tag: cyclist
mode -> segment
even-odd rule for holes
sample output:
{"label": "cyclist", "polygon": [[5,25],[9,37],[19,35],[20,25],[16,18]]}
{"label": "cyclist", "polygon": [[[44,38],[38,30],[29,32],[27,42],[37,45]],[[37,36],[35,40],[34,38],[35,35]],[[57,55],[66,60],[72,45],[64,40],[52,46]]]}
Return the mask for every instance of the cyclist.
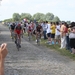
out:
{"label": "cyclist", "polygon": [[26,26],[27,28],[26,22],[24,22],[24,25],[23,30],[25,34],[26,32]]}
{"label": "cyclist", "polygon": [[42,27],[39,23],[37,27],[36,28],[36,32],[35,30],[36,36],[36,41],[37,43],[37,39],[40,34],[40,38],[41,40],[42,32],[43,32]]}
{"label": "cyclist", "polygon": [[21,24],[18,24],[15,28],[14,32],[15,30],[15,43],[17,43],[16,40],[17,42],[17,38],[19,38],[20,43],[19,47],[21,47],[21,38],[22,32],[22,28]]}
{"label": "cyclist", "polygon": [[29,34],[33,35],[32,34],[33,29],[31,24],[28,24],[27,31],[28,29],[28,37],[29,39]]}
{"label": "cyclist", "polygon": [[10,26],[11,37],[13,40],[14,30],[16,25],[14,24],[16,23],[12,23]]}
{"label": "cyclist", "polygon": [[22,32],[22,39],[24,34],[23,30],[24,26],[23,22],[21,22]]}

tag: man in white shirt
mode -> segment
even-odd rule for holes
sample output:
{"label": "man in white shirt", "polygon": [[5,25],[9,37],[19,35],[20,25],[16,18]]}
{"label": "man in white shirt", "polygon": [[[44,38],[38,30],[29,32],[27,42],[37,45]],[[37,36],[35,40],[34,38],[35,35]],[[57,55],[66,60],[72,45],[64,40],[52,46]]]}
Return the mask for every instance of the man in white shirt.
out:
{"label": "man in white shirt", "polygon": [[46,21],[44,21],[41,26],[42,26],[43,30],[43,33],[44,39],[47,39],[46,34],[47,28],[47,24],[44,22]]}
{"label": "man in white shirt", "polygon": [[55,35],[55,44],[58,43],[60,44],[60,26],[58,22],[56,22],[56,26]]}
{"label": "man in white shirt", "polygon": [[52,25],[48,24],[48,21],[46,21],[47,28],[47,32],[46,32],[48,40],[47,42],[50,46],[51,44],[51,31],[50,26]]}

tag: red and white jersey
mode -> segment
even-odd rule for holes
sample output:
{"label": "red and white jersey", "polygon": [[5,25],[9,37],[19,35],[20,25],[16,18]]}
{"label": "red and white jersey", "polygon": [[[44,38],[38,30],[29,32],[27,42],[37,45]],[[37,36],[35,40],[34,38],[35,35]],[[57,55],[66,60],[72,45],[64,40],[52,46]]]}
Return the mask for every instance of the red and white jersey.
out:
{"label": "red and white jersey", "polygon": [[27,31],[32,31],[33,29],[31,24],[29,24],[27,28],[29,30]]}

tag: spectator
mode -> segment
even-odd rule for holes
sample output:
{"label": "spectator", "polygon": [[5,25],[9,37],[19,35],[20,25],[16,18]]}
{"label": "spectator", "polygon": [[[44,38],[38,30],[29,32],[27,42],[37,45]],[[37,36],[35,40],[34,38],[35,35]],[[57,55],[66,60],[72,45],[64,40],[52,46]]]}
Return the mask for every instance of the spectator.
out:
{"label": "spectator", "polygon": [[51,41],[53,45],[55,41],[55,31],[56,27],[55,22],[53,23],[52,24],[50,28],[51,28]]}
{"label": "spectator", "polygon": [[75,27],[73,27],[72,26],[71,31],[69,35],[70,41],[70,45],[72,52],[71,54],[75,54]]}
{"label": "spectator", "polygon": [[47,29],[47,25],[45,24],[45,20],[42,24],[43,32],[44,39],[47,39],[46,34]]}
{"label": "spectator", "polygon": [[50,28],[51,24],[48,24],[48,21],[46,21],[47,29],[47,34],[46,32],[48,40],[47,42],[50,46],[51,44],[51,29]]}
{"label": "spectator", "polygon": [[67,47],[66,46],[66,36],[65,27],[66,29],[65,23],[62,23],[60,30],[61,41],[61,45],[60,49]]}
{"label": "spectator", "polygon": [[5,58],[8,52],[7,49],[7,44],[5,43],[3,43],[0,48],[0,75],[4,75],[4,64]]}
{"label": "spectator", "polygon": [[60,26],[58,22],[56,22],[56,26],[55,35],[55,44],[58,44],[56,43],[60,44]]}
{"label": "spectator", "polygon": [[65,27],[66,39],[66,50],[71,50],[70,47],[69,40],[69,36],[70,28],[68,24],[65,24],[66,28]]}

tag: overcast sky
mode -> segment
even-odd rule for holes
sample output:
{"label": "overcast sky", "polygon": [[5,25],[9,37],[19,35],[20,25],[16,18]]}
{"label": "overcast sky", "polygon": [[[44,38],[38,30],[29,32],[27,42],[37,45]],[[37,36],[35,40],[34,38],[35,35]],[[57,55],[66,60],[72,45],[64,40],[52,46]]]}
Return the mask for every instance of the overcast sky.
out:
{"label": "overcast sky", "polygon": [[0,20],[9,19],[7,18],[12,18],[12,14],[15,13],[20,13],[18,14],[25,13],[30,13],[32,15],[38,12],[43,13],[45,14],[49,12],[54,14],[54,15],[59,17],[61,19],[59,20],[70,21],[68,20],[73,21],[75,21],[75,0],[3,0],[1,1],[0,10]]}

